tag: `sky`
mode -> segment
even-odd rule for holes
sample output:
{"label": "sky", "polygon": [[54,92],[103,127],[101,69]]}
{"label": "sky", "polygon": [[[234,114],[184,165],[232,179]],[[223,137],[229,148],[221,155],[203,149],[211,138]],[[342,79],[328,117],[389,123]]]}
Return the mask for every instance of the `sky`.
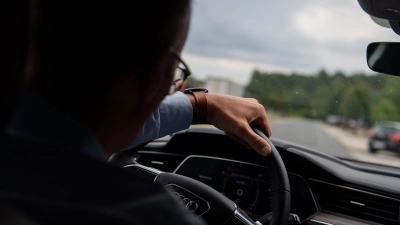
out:
{"label": "sky", "polygon": [[249,81],[253,70],[257,69],[263,71],[308,73],[312,74],[323,68],[330,72],[341,70],[347,73],[362,72],[372,73],[366,63],[365,54],[367,45],[372,42],[387,41],[399,41],[400,39],[391,29],[381,27],[375,24],[371,19],[361,8],[356,0],[253,0],[249,1],[241,0],[194,0],[192,7],[192,15],[189,35],[182,56],[193,72],[193,76],[200,79],[204,79],[208,76],[218,76],[227,78],[240,85],[246,85]]}

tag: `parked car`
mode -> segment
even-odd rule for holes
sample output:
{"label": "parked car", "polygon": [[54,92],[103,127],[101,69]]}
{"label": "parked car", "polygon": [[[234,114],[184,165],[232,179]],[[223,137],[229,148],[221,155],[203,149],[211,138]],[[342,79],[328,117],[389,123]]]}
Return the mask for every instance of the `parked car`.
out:
{"label": "parked car", "polygon": [[328,115],[326,121],[329,125],[333,125],[338,126],[341,124],[341,117],[338,115]]}
{"label": "parked car", "polygon": [[380,123],[373,126],[369,133],[369,151],[372,153],[376,153],[378,149],[379,150],[387,150],[396,152],[400,158],[400,123],[398,122],[383,122],[385,123]]}

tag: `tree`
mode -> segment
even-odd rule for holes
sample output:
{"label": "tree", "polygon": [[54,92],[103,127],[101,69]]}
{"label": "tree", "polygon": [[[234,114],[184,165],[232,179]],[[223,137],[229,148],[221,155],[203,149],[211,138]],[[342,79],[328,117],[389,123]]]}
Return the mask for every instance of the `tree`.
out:
{"label": "tree", "polygon": [[369,120],[370,104],[372,102],[371,95],[371,88],[366,82],[360,82],[348,88],[344,95],[340,104],[340,109],[343,113],[343,117],[344,116],[350,119],[367,118],[365,119]]}
{"label": "tree", "polygon": [[382,99],[376,104],[371,107],[371,120],[373,121],[380,122],[378,121],[397,120],[399,117],[398,112],[395,105],[391,100],[387,99]]}
{"label": "tree", "polygon": [[256,98],[265,108],[287,113],[298,116],[325,119],[328,114],[335,114],[343,116],[349,119],[364,119],[371,123],[371,119],[379,121],[384,120],[395,120],[400,119],[400,78],[381,74],[367,75],[363,73],[345,74],[344,72],[338,71],[333,74],[329,74],[323,69],[313,75],[294,73],[289,74],[270,72],[254,71],[247,89],[249,96]]}
{"label": "tree", "polygon": [[389,83],[388,81],[382,93],[381,99],[390,99],[393,103],[397,103],[395,105],[397,112],[399,112],[400,113],[400,77],[388,76],[390,79]]}

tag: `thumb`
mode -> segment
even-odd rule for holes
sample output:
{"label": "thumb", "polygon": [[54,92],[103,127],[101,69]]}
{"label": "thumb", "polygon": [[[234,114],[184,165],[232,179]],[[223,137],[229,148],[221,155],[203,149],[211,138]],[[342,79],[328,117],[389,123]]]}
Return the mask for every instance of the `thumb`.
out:
{"label": "thumb", "polygon": [[248,127],[242,135],[241,135],[244,141],[258,153],[263,156],[267,156],[271,154],[271,148],[267,142],[267,141],[262,138],[258,135],[248,126]]}

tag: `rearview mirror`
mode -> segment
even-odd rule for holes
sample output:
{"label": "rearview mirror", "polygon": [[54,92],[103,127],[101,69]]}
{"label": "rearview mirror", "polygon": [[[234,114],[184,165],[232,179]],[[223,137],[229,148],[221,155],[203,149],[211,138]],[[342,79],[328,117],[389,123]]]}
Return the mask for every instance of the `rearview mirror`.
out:
{"label": "rearview mirror", "polygon": [[400,43],[394,42],[382,42],[380,43],[370,43],[367,48],[367,62],[370,69],[376,72],[378,72],[393,75],[400,76]]}

